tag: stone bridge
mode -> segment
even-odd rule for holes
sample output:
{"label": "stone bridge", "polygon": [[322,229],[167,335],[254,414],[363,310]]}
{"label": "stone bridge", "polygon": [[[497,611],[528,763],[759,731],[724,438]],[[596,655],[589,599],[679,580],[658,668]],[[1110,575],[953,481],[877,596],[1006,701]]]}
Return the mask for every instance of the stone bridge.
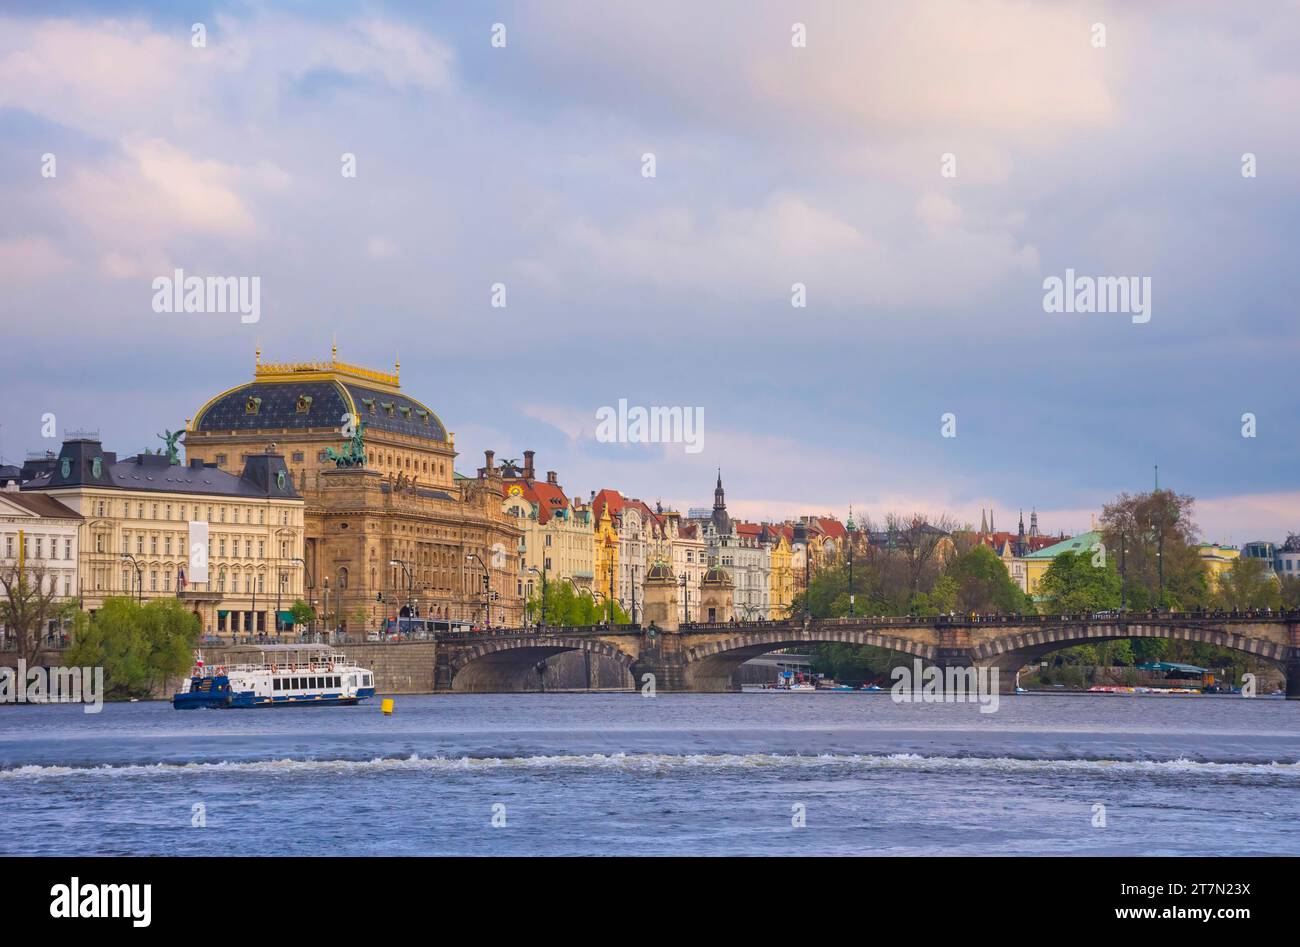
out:
{"label": "stone bridge", "polygon": [[668,691],[734,691],[733,672],[753,657],[777,650],[829,643],[875,646],[940,667],[998,667],[1003,690],[1014,689],[1015,671],[1054,650],[1097,641],[1138,638],[1169,638],[1227,647],[1273,663],[1287,673],[1287,698],[1300,699],[1300,613],[1255,617],[1131,613],[1114,619],[1079,616],[1005,616],[967,620],[897,618],[764,621],[682,625],[679,629],[618,626],[494,631],[488,634],[442,637],[438,643],[435,683],[439,690],[470,691],[535,690],[539,665],[549,657],[567,651],[589,652],[619,662],[639,686],[647,673],[654,675],[656,688]]}

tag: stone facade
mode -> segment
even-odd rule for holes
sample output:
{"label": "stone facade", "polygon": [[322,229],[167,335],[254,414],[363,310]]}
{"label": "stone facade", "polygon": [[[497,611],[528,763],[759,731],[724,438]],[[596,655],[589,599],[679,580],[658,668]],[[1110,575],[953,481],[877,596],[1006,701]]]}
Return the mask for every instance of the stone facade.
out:
{"label": "stone facade", "polygon": [[186,424],[186,455],[226,469],[247,452],[273,441],[286,458],[290,474],[305,499],[305,593],[329,626],[355,631],[373,628],[407,608],[423,617],[515,625],[522,623],[523,579],[519,524],[502,510],[502,471],[490,450],[474,478],[456,474],[454,436],[428,407],[400,390],[399,366],[390,374],[341,363],[334,355],[327,362],[264,365],[259,356],[253,380],[214,397]]}

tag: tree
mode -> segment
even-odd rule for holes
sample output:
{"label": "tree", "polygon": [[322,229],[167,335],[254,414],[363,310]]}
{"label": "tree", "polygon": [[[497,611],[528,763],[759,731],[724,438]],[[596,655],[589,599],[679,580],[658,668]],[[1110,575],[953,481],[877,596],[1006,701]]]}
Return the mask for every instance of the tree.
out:
{"label": "tree", "polygon": [[966,554],[956,557],[950,564],[945,575],[956,583],[956,611],[963,613],[1022,613],[1033,609],[1026,596],[1012,580],[1004,564],[990,548],[982,544],[972,547]]}
{"label": "tree", "polygon": [[[1133,495],[1123,493],[1103,508],[1101,526],[1107,557],[1120,557],[1129,608],[1140,609],[1153,607],[1186,608],[1203,604],[1207,597],[1205,570],[1196,548],[1199,531],[1192,518],[1194,498],[1167,490],[1156,490],[1149,493]],[[1164,599],[1160,601],[1162,572]]]}
{"label": "tree", "polygon": [[1263,560],[1249,557],[1236,559],[1229,568],[1220,575],[1217,589],[1213,597],[1213,603],[1222,609],[1279,608],[1282,600],[1279,584]]}
{"label": "tree", "polygon": [[58,595],[56,585],[57,577],[40,565],[21,567],[15,562],[0,569],[0,588],[4,589],[0,601],[0,623],[15,642],[18,657],[30,665],[39,664],[41,655],[47,646],[45,635],[51,621],[68,617],[76,611],[75,603]]}
{"label": "tree", "polygon": [[[576,592],[568,581],[552,581],[547,583],[545,595],[545,619],[547,625],[567,627],[596,625],[609,618],[609,606],[605,601],[597,602],[589,591]],[[542,596],[539,589],[526,604],[526,613],[531,620],[540,621],[542,617]],[[614,604],[614,624],[629,624],[631,620],[626,612],[616,600]]]}
{"label": "tree", "polygon": [[302,626],[308,624],[316,619],[316,611],[311,605],[300,599],[292,604],[289,610],[292,615],[293,624],[296,626]]}
{"label": "tree", "polygon": [[908,592],[913,594],[924,589],[927,572],[937,574],[943,566],[944,557],[953,546],[949,534],[959,525],[951,517],[942,516],[932,523],[926,514],[914,513],[908,516],[891,513],[886,518],[887,548],[898,555],[905,567],[908,583]]}
{"label": "tree", "polygon": [[176,599],[156,599],[143,606],[131,598],[109,597],[92,617],[78,612],[76,640],[66,659],[72,665],[104,667],[106,697],[110,699],[154,696],[169,680],[180,676],[190,665],[201,628],[200,619]]}
{"label": "tree", "polygon": [[1094,554],[1089,551],[1072,552],[1066,551],[1055,557],[1042,577],[1038,590],[1046,611],[1052,614],[1077,614],[1119,608],[1121,603],[1120,579],[1113,555],[1107,555],[1105,565],[1094,565]]}

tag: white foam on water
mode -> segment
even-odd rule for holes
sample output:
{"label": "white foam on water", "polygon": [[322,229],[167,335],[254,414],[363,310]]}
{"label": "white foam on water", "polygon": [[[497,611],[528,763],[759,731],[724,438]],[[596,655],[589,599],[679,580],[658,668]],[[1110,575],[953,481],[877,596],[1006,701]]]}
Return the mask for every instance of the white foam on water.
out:
{"label": "white foam on water", "polygon": [[928,756],[906,753],[885,755],[689,754],[608,754],[501,757],[390,757],[361,760],[279,759],[275,760],[103,765],[91,767],[26,765],[0,771],[0,781],[79,777],[101,778],[206,775],[355,775],[390,772],[473,772],[551,770],[612,770],[649,774],[696,770],[842,769],[851,772],[890,770],[921,772],[972,771],[1013,774],[1076,772],[1082,775],[1146,775],[1179,774],[1203,778],[1241,777],[1300,778],[1300,762],[1211,762],[1186,759],[1152,760],[1040,759]]}

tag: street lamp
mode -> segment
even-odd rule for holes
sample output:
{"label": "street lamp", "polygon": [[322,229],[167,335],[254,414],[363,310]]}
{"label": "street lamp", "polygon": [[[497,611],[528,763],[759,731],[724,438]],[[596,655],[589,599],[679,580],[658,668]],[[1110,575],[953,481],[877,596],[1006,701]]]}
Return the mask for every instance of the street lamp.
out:
{"label": "street lamp", "polygon": [[608,624],[612,627],[614,623],[614,571],[613,540],[607,535],[604,543],[609,561],[609,593],[607,598],[609,606],[609,615]]}
{"label": "street lamp", "polygon": [[539,627],[545,628],[546,622],[546,605],[547,579],[545,565],[540,571],[535,567],[529,567],[528,572],[536,574],[540,574],[542,581],[541,614]]}
{"label": "street lamp", "polygon": [[413,592],[413,573],[408,567],[405,561],[401,559],[394,558],[390,560],[390,566],[400,566],[407,577],[408,592],[406,604],[407,618],[413,617],[411,603]]}
{"label": "street lamp", "polygon": [[485,584],[484,582],[485,598],[485,614],[486,628],[491,629],[491,602],[490,571],[487,565],[477,553],[468,553],[465,560],[467,563],[477,560],[484,570]]}
{"label": "street lamp", "polygon": [[122,561],[129,561],[133,567],[136,574],[137,582],[138,603],[142,604],[143,600],[142,596],[143,592],[142,585],[142,568],[139,563],[133,555],[124,552],[120,557]]}
{"label": "street lamp", "polygon": [[848,580],[850,611],[850,618],[855,617],[855,601],[853,575],[854,542],[856,533],[856,527],[852,515],[851,505],[847,522],[848,544]]}
{"label": "street lamp", "polygon": [[795,545],[802,543],[805,559],[805,586],[804,607],[805,619],[811,618],[810,553],[807,528],[805,524],[797,521],[792,530],[793,541]]}
{"label": "street lamp", "polygon": [[684,599],[684,623],[690,624],[689,607],[689,597],[688,574],[684,569],[680,582],[683,591]]}

